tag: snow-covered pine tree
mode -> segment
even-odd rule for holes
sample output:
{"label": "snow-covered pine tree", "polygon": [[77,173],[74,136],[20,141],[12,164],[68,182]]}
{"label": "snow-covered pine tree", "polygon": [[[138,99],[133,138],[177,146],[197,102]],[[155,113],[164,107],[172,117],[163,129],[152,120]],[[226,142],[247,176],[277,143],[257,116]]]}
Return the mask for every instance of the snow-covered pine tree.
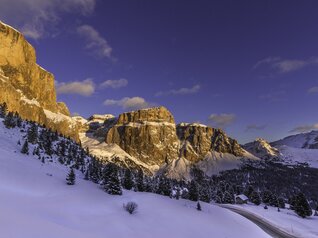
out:
{"label": "snow-covered pine tree", "polygon": [[67,184],[68,185],[74,185],[75,183],[76,176],[75,175],[73,168],[71,168],[66,178]]}
{"label": "snow-covered pine tree", "polygon": [[22,147],[21,152],[23,154],[27,154],[28,156],[29,152],[28,140],[25,140],[25,141]]}
{"label": "snow-covered pine tree", "polygon": [[122,191],[120,181],[118,175],[118,167],[114,164],[110,163],[106,165],[108,166],[106,168],[105,166],[104,175],[103,186],[105,191],[108,193],[112,195],[122,195]]}

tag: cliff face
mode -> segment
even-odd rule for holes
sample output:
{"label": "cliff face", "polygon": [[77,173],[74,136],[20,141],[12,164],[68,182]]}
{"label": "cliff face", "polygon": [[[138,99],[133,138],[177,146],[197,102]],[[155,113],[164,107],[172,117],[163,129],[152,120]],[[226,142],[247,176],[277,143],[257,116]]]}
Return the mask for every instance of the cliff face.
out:
{"label": "cliff face", "polygon": [[77,125],[69,116],[69,111],[67,107],[63,102],[56,103],[56,94],[54,84],[54,76],[36,64],[36,56],[34,48],[28,43],[22,34],[4,23],[0,22],[0,88],[1,92],[0,97],[0,102],[6,102],[10,111],[16,111],[20,114],[22,118],[35,121],[61,133],[65,135],[70,136],[74,139],[78,140]]}
{"label": "cliff face", "polygon": [[168,163],[178,157],[178,152],[179,142],[176,133],[176,129],[173,116],[166,108],[162,107],[142,110],[122,114],[118,117],[117,121],[108,131],[106,135],[106,143],[114,143],[120,146],[125,151],[132,156],[149,165],[160,165],[164,163]]}
{"label": "cliff face", "polygon": [[228,153],[232,154],[236,156],[243,156],[243,151],[237,141],[228,137],[222,130],[213,128],[200,124],[195,123],[191,124],[182,123],[177,126],[177,135],[181,142],[182,146],[180,149],[180,155],[190,161],[197,162],[205,158],[208,152],[214,151],[222,153]]}
{"label": "cliff face", "polygon": [[121,114],[118,118],[115,124],[113,124],[107,132],[105,138],[105,142],[109,144],[114,143],[120,146],[126,152],[146,164],[151,166],[155,165],[160,166],[170,163],[179,158],[183,158],[193,164],[198,162],[204,159],[213,152],[227,153],[238,157],[243,155],[243,150],[237,142],[237,141],[230,138],[221,130],[198,124],[190,124],[182,123],[178,125],[174,124],[174,119],[171,113],[164,107],[145,109]]}

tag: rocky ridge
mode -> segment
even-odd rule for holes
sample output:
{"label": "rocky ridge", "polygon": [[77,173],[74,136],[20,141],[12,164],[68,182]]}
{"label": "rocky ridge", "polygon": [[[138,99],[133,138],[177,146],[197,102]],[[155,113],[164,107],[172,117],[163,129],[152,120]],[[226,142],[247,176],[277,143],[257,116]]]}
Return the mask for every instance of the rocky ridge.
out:
{"label": "rocky ridge", "polygon": [[13,28],[5,24],[0,21],[0,88],[1,92],[0,97],[0,102],[6,102],[9,111],[17,111],[22,118],[43,124],[49,128],[57,131],[78,141],[77,124],[71,119],[69,111],[67,107],[64,103],[56,101],[56,93],[54,85],[54,75],[40,67],[36,62],[36,54],[34,48],[26,40],[22,34]]}

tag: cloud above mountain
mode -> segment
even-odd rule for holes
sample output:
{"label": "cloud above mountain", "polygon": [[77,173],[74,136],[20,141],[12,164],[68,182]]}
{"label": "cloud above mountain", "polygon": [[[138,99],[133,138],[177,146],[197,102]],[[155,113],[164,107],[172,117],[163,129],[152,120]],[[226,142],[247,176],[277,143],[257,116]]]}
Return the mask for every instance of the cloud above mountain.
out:
{"label": "cloud above mountain", "polygon": [[83,96],[91,96],[95,91],[95,85],[92,79],[90,78],[89,78],[82,81],[75,81],[64,83],[65,82],[62,83],[56,82],[56,90],[58,94],[75,94]]}
{"label": "cloud above mountain", "polygon": [[211,114],[208,119],[212,124],[218,127],[223,128],[232,124],[236,119],[236,115],[234,114],[220,113],[222,114]]}
{"label": "cloud above mountain", "polygon": [[318,123],[310,125],[303,125],[296,127],[291,130],[290,129],[290,133],[301,133],[308,132],[314,130],[318,130]]}
{"label": "cloud above mountain", "polygon": [[118,100],[110,99],[105,100],[103,104],[106,106],[118,106],[125,110],[136,110],[151,107],[156,105],[153,103],[147,102],[144,98],[136,96],[137,97],[125,97],[121,99]]}

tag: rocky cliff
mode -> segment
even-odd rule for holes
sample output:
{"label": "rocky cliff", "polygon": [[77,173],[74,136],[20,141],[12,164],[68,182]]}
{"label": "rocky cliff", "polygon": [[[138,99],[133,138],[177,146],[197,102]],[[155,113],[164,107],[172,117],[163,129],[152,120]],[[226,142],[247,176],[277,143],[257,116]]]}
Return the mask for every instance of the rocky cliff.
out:
{"label": "rocky cliff", "polygon": [[245,151],[240,146],[237,141],[228,137],[222,130],[195,123],[191,124],[183,123],[176,125],[172,114],[164,107],[153,108],[124,113],[119,116],[116,121],[107,131],[105,137],[106,144],[117,144],[127,153],[137,159],[150,166],[157,165],[158,168],[175,162],[178,158],[183,158],[184,164],[195,164],[207,158],[211,158],[212,152],[230,154],[234,157],[238,158],[243,156]]}
{"label": "rocky cliff", "polygon": [[36,54],[34,49],[26,40],[22,34],[13,28],[1,22],[0,23],[0,88],[1,92],[0,97],[0,102],[6,102],[10,111],[16,111],[20,114],[22,118],[35,121],[61,133],[65,135],[70,136],[74,139],[78,140],[77,124],[69,116],[69,111],[66,105],[60,102],[56,102],[56,93],[54,85],[54,76],[50,73],[39,66],[36,62]]}
{"label": "rocky cliff", "polygon": [[179,141],[176,134],[176,128],[172,114],[164,107],[153,108],[141,110],[120,114],[116,122],[107,132],[105,141],[108,143],[114,143],[120,146],[125,151],[132,156],[149,165],[160,165],[164,163],[168,163],[178,157]]}
{"label": "rocky cliff", "polygon": [[255,156],[266,160],[275,160],[273,161],[279,160],[281,156],[279,150],[276,148],[271,146],[266,140],[259,138],[258,137],[255,141],[248,143],[243,146],[244,149],[248,151]]}

